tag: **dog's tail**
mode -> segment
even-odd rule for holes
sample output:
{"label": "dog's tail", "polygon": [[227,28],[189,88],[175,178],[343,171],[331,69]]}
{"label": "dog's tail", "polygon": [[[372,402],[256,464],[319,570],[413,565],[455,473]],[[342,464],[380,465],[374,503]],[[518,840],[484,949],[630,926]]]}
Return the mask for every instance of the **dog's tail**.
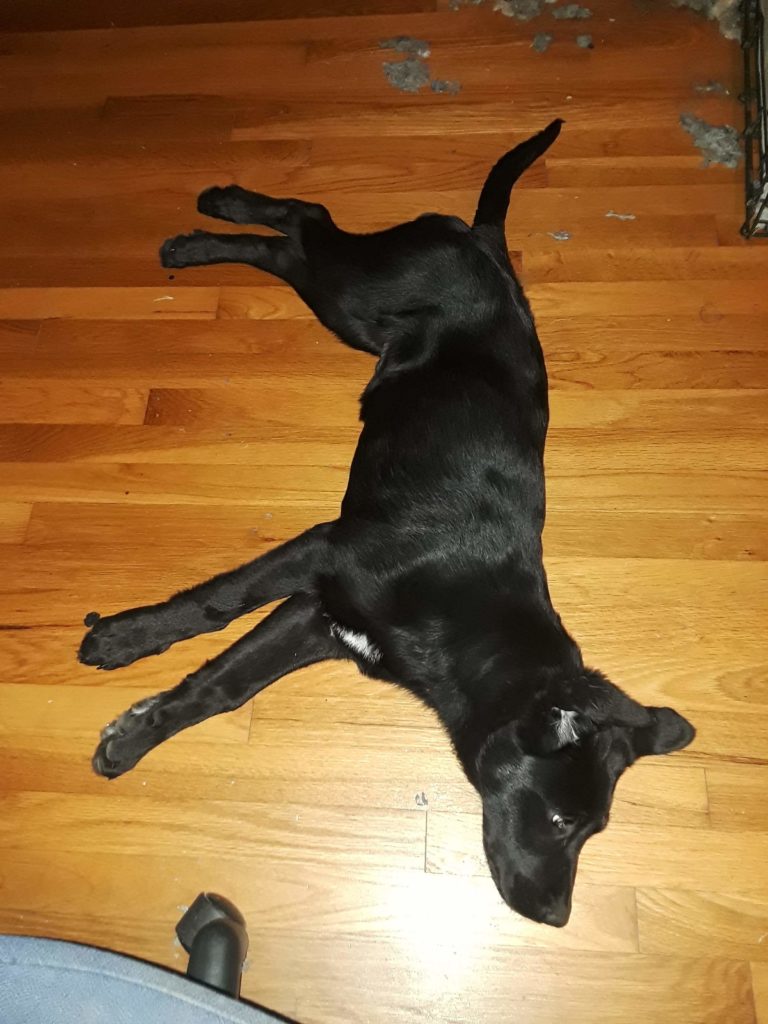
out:
{"label": "dog's tail", "polygon": [[499,227],[502,232],[508,209],[511,191],[517,180],[530,165],[549,148],[559,135],[563,121],[556,118],[542,131],[520,144],[500,158],[490,171],[482,189],[473,223],[474,228],[485,225]]}

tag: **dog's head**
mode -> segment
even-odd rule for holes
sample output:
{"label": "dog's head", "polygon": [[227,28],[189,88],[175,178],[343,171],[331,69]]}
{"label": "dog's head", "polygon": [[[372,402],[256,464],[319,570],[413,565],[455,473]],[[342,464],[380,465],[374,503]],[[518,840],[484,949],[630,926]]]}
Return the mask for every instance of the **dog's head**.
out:
{"label": "dog's head", "polygon": [[622,772],[640,756],[667,753],[687,746],[696,734],[688,721],[670,708],[643,707],[597,673],[589,672],[572,682],[548,688],[527,708],[523,717],[493,733],[479,757],[479,786],[483,801],[483,840],[491,874],[505,902],[525,917],[555,926],[565,926],[571,913],[571,899],[579,854],[586,840],[607,825],[615,786]]}

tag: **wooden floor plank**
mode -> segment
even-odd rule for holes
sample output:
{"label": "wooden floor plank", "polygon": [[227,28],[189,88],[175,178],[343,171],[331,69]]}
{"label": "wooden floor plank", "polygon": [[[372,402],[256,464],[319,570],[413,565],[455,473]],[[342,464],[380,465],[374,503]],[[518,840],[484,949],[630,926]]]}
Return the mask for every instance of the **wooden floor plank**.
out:
{"label": "wooden floor plank", "polygon": [[751,965],[751,976],[752,986],[757,1016],[757,1024],[763,1024],[768,1018],[768,970],[763,962],[756,962]]}
{"label": "wooden floor plank", "polygon": [[[184,837],[189,835],[193,850],[205,851],[198,838],[202,834],[208,836],[207,852],[220,858],[230,849],[236,859],[267,857],[286,863],[331,860],[337,865],[344,863],[371,870],[394,867],[420,869],[424,860],[424,817],[419,811],[315,808],[298,805],[241,805],[232,801],[208,801],[203,809],[197,801],[176,802],[171,809],[165,801],[125,797],[116,793],[91,797],[41,793],[13,794],[3,800],[5,821],[13,820],[13,827],[0,827],[0,848],[21,852],[55,850],[99,856],[142,851],[150,855],[169,856],[177,848],[182,856],[191,853]],[[259,817],[259,834],[249,828],[249,815]]]}
{"label": "wooden floor plank", "polygon": [[0,544],[13,543],[21,543],[25,538],[32,511],[33,505],[17,502],[0,502]]}
{"label": "wooden floor plank", "polygon": [[143,289],[87,288],[0,288],[0,317],[14,319],[40,319],[64,317],[78,319],[125,318],[152,319],[162,317],[172,319],[210,319],[215,317],[219,299],[216,288],[189,289],[147,288]]}
{"label": "wooden floor plank", "polygon": [[701,893],[682,890],[639,889],[637,893],[640,947],[643,952],[663,954],[706,957],[712,954],[713,934],[717,936],[718,952],[734,959],[764,962],[768,960],[766,941],[768,937],[768,901],[758,898],[723,896],[716,893]]}
{"label": "wooden floor plank", "polygon": [[768,807],[764,798],[768,781],[768,765],[748,764],[712,764],[706,768],[706,778],[712,824],[717,827],[737,831],[768,830]]}
{"label": "wooden floor plank", "polygon": [[[581,239],[572,236],[572,244],[559,246],[537,252],[526,251],[524,267],[527,279],[532,282],[541,282],[649,280],[654,281],[685,280],[696,276],[736,280],[763,279],[768,271],[768,252],[737,247],[705,247],[695,248],[641,249],[629,246],[614,250],[607,249],[596,256],[589,236]],[[631,228],[626,234],[632,238]]]}
{"label": "wooden floor plank", "polygon": [[54,423],[127,425],[143,423],[150,394],[139,389],[82,387],[77,385],[36,385],[16,382],[12,385],[0,382],[0,422],[15,424],[45,424]]}

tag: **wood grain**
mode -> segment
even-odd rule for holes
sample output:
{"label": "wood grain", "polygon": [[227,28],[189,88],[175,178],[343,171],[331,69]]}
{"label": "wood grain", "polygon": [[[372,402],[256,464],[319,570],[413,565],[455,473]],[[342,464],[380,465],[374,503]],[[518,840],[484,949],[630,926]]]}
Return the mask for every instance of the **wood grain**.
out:
{"label": "wood grain", "polygon": [[96,388],[67,385],[14,384],[10,386],[0,383],[0,422],[13,424],[30,423],[116,424],[121,425],[142,423],[145,416],[148,399],[147,393],[137,389]]}
{"label": "wood grain", "polygon": [[764,798],[768,781],[768,764],[729,764],[715,763],[706,768],[706,778],[712,824],[719,828],[731,829],[738,832],[757,830],[768,830],[768,811]]}
{"label": "wood grain", "polygon": [[98,319],[108,317],[119,319],[131,318],[210,319],[215,316],[218,303],[218,292],[215,288],[195,289],[142,288],[130,289],[84,287],[80,288],[16,288],[0,289],[0,317],[9,319],[48,318]]}
{"label": "wood grain", "polygon": [[[306,1024],[451,1023],[768,1024],[768,732],[767,566],[768,251],[741,239],[742,169],[706,168],[678,120],[682,111],[740,126],[741,50],[696,12],[623,0],[592,0],[590,24],[553,21],[548,7],[530,24],[506,18],[489,3],[450,10],[448,0],[348,0],[66,4],[0,4],[0,503],[0,930],[90,941],[183,970],[172,927],[199,890],[221,890],[246,912],[252,944],[243,993]],[[226,183],[327,203],[343,227],[370,232],[431,209],[471,218],[482,178],[499,155],[558,115],[567,121],[557,145],[523,177],[513,196],[507,228],[510,249],[533,306],[551,378],[546,561],[554,601],[590,662],[646,703],[679,707],[698,729],[686,752],[639,762],[620,780],[608,829],[584,848],[569,927],[548,930],[514,915],[498,898],[482,854],[480,805],[433,714],[399,691],[364,679],[348,664],[328,663],[293,674],[238,711],[180,734],[110,786],[89,765],[99,729],[133,701],[174,684],[260,621],[266,610],[114,674],[95,673],[75,661],[84,615],[148,602],[248,559],[337,513],[359,429],[357,400],[375,365],[370,356],[342,348],[287,286],[252,267],[221,266],[168,273],[156,261],[164,237],[213,224],[194,210],[201,188]],[[462,83],[458,95],[398,94],[385,82],[379,41],[403,33],[430,41],[430,74]],[[531,50],[532,34],[553,28],[556,38],[546,55]],[[731,95],[700,95],[695,85],[719,79]],[[580,31],[593,33],[593,51],[575,46]]]}
{"label": "wood grain", "polygon": [[32,512],[32,505],[18,502],[0,502],[0,543],[19,543],[24,540]]}
{"label": "wood grain", "polygon": [[640,947],[644,952],[668,953],[672,955],[707,956],[711,954],[713,932],[717,933],[719,950],[733,959],[760,961],[768,960],[766,941],[768,937],[768,903],[763,899],[677,890],[639,889],[637,906]]}
{"label": "wood grain", "polygon": [[768,970],[764,963],[756,962],[751,965],[751,976],[753,995],[757,1013],[757,1019],[758,1024],[763,1024],[768,1018]]}

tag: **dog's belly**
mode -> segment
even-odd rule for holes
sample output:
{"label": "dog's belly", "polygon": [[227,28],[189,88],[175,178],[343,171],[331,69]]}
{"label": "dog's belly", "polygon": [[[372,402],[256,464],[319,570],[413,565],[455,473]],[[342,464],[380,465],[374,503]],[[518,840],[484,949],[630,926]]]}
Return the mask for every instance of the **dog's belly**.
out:
{"label": "dog's belly", "polygon": [[373,665],[382,659],[382,653],[366,634],[352,630],[334,621],[331,621],[331,631],[336,638],[359,657]]}

